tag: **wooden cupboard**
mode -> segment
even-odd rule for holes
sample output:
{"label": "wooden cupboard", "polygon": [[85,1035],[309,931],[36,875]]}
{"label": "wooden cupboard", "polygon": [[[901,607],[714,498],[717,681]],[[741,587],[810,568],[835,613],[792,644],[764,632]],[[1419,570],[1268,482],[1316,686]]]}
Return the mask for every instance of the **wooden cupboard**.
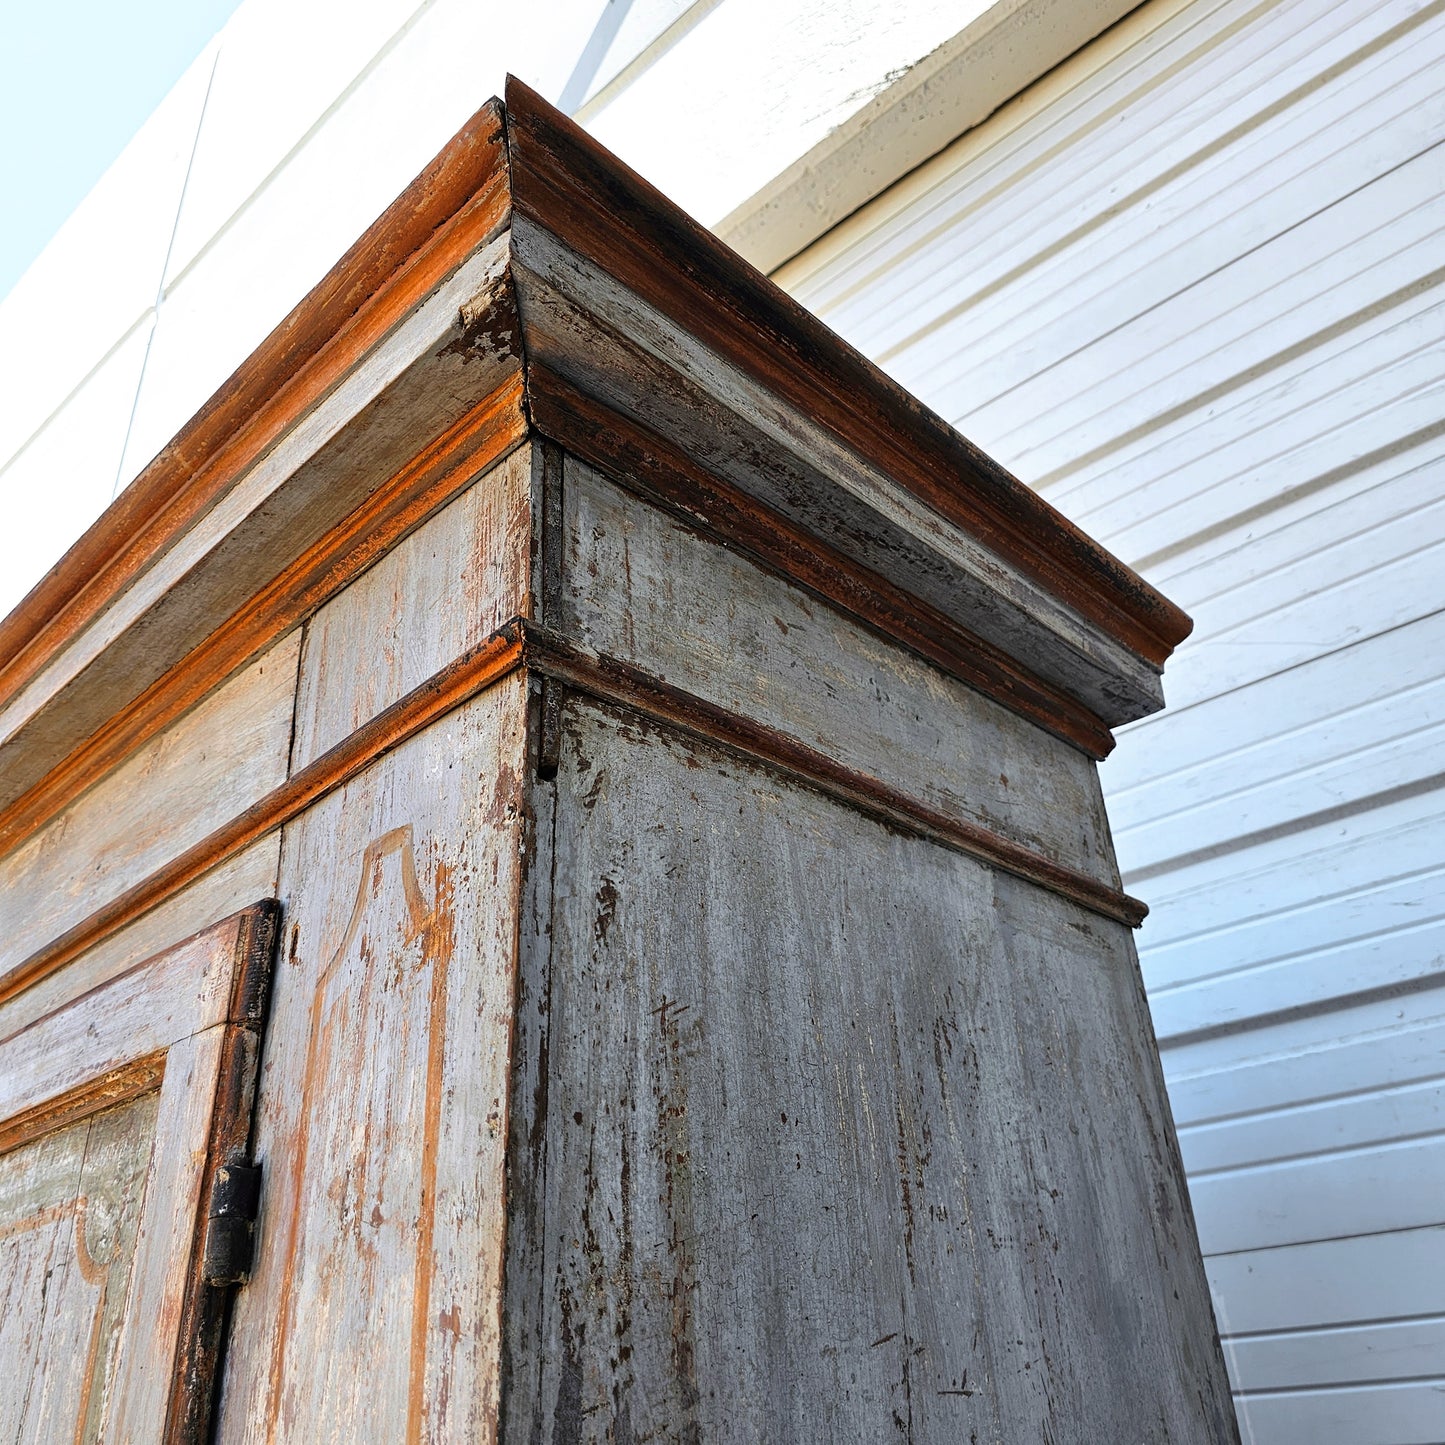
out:
{"label": "wooden cupboard", "polygon": [[1234,1441],[1228,1391],[1130,935],[1143,907],[1121,892],[1095,770],[1117,725],[1161,706],[1160,669],[1188,620],[520,84],[481,111],[0,628],[0,1150],[1,1333],[18,1368],[1,1415],[16,1440],[366,1441]]}

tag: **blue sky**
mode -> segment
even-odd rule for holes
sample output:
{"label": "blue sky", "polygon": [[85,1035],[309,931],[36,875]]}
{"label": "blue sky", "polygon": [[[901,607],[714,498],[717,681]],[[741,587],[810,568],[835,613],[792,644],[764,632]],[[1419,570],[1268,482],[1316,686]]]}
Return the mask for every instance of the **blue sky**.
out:
{"label": "blue sky", "polygon": [[0,239],[0,297],[4,297],[186,69],[233,12],[240,0],[0,0]]}

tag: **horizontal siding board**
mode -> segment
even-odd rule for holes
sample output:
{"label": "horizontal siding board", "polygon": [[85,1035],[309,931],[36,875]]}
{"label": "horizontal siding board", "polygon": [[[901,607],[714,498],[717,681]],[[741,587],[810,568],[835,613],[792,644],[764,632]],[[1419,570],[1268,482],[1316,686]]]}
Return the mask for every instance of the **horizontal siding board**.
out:
{"label": "horizontal siding board", "polygon": [[[1271,97],[1244,84],[1236,113],[1221,115],[1215,128],[1180,105],[1185,130],[1176,152],[1136,114],[1126,115],[1140,167],[1131,175],[1112,177],[1081,154],[1039,176],[1012,201],[1017,215],[989,214],[990,235],[953,252],[927,277],[928,294],[892,298],[903,316],[966,320],[974,345],[960,350],[952,333],[932,321],[905,353],[882,332],[868,342],[905,384],[924,383],[950,417],[964,416],[982,445],[1005,452],[1031,476],[1051,469],[1005,428],[990,425],[988,402],[1025,382],[1033,387],[1058,361],[1199,283],[1228,258],[1261,246],[1317,209],[1321,198],[1387,173],[1439,139],[1439,118],[1431,103],[1430,48],[1416,44],[1407,82],[1370,98],[1361,130],[1347,108],[1352,89],[1369,87],[1376,63],[1278,117],[1257,133],[1224,139]],[[1281,86],[1308,84],[1308,78],[1293,74]],[[1070,209],[1071,191],[1080,197],[1078,210]]]}
{"label": "horizontal siding board", "polygon": [[[991,345],[990,313],[978,311],[978,300],[998,296],[993,315],[1005,320],[1015,312],[1000,281],[1026,266],[1033,281],[1081,227],[1102,216],[1128,214],[1120,199],[1137,193],[1181,160],[1192,158],[1272,98],[1250,60],[1276,72],[1275,89],[1290,89],[1289,52],[1315,53],[1317,70],[1350,51],[1349,25],[1344,36],[1312,35],[1298,25],[1299,6],[1268,23],[1269,5],[1218,7],[1219,29],[1189,26],[1186,13],[1176,18],[1176,45],[1158,49],[1139,73],[1112,74],[1083,107],[1054,109],[1013,144],[1000,143],[997,155],[971,154],[968,140],[932,170],[958,165],[958,179],[937,195],[940,211],[925,229],[916,212],[901,223],[886,224],[874,243],[877,259],[865,287],[853,281],[854,313],[840,308],[838,319],[847,335],[857,322],[867,325],[869,351],[890,361],[927,369],[929,384],[947,386],[958,372],[973,364],[972,354],[950,349],[945,324],[966,307],[983,347]],[[825,284],[800,261],[783,275],[807,306],[832,310],[833,266]],[[948,240],[982,216],[989,223],[964,256],[948,253]],[[1255,21],[1229,48],[1215,48],[1247,9]]]}
{"label": "horizontal siding board", "polygon": [[1306,1388],[1353,1380],[1365,1381],[1416,1380],[1436,1374],[1445,1358],[1445,1318],[1436,1316],[1421,1320],[1407,1320],[1333,1329],[1288,1331],[1277,1334],[1232,1339],[1228,1356],[1232,1382],[1238,1390]]}
{"label": "horizontal siding board", "polygon": [[[1180,1130],[1180,1143],[1185,1162],[1193,1177],[1249,1166],[1259,1161],[1290,1161],[1369,1145],[1381,1139],[1422,1139],[1445,1130],[1445,1080],[1440,1076],[1389,1088],[1372,1081],[1366,1092],[1281,1107]],[[1445,1059],[1436,1064],[1445,1070]]]}
{"label": "horizontal siding board", "polygon": [[[1380,720],[1370,716],[1354,720],[1362,730],[1376,724],[1378,738],[1359,748],[1338,751],[1326,761],[1293,769],[1282,776],[1230,789],[1222,798],[1208,798],[1193,805],[1182,797],[1174,812],[1129,829],[1119,847],[1135,874],[1147,867],[1153,871],[1184,848],[1192,857],[1208,847],[1229,847],[1233,840],[1260,835],[1272,829],[1295,827],[1300,819],[1356,807],[1384,794],[1398,795],[1403,789],[1437,783],[1445,767],[1445,689],[1438,683],[1406,713],[1394,697],[1383,708],[1390,716]],[[1390,736],[1397,726],[1409,727],[1403,736]],[[1181,823],[1189,830],[1181,837]]]}
{"label": "horizontal siding board", "polygon": [[[1440,299],[1438,291],[1398,307],[1376,325],[1341,337],[1330,358],[1302,358],[1291,366],[1247,384],[1219,404],[1206,401],[1200,409],[1113,449],[1097,478],[1049,499],[1095,533],[1113,535],[1132,558],[1167,557],[1230,517],[1311,488],[1331,501],[1330,489],[1380,457],[1383,448],[1409,438],[1430,440],[1440,412],[1428,404],[1439,374],[1430,366]],[[1126,507],[1123,499],[1143,486],[1148,490]]]}
{"label": "horizontal siding board", "polygon": [[[1156,256],[1143,266],[1132,247],[1138,244],[1137,228],[1121,220],[1114,252],[1091,278],[1092,294],[1066,318],[1062,314],[1072,291],[1063,268],[1079,259],[1068,254],[1057,261],[1057,293],[1037,299],[1041,311],[994,338],[1007,349],[1012,365],[988,374],[983,397],[1001,396],[1012,386],[1046,372],[1052,386],[1054,367],[1065,358],[1078,354],[1077,371],[1099,333],[1116,335],[1139,316],[1186,296],[1205,315],[1212,311],[1188,293],[1208,284],[1219,257],[1265,250],[1276,233],[1291,228],[1318,196],[1388,174],[1440,142],[1442,119],[1433,101],[1433,79],[1428,58],[1408,81],[1357,119],[1370,129],[1363,134],[1353,131],[1353,121],[1325,120],[1334,104],[1348,98],[1321,96],[1322,114],[1301,114],[1295,129],[1268,139],[1298,163],[1303,137],[1311,136],[1306,151],[1313,163],[1286,179],[1280,176],[1275,154],[1249,156],[1254,169],[1243,176],[1231,169],[1213,178],[1219,190],[1207,199],[1197,195],[1198,177],[1181,178],[1177,202],[1161,217],[1151,199],[1151,224],[1183,230],[1185,234],[1147,237]],[[1077,438],[1030,430],[1025,438],[1018,430],[1019,414],[985,406],[970,409],[970,422],[991,445],[1008,451],[1027,474],[1050,478],[1077,453]],[[959,396],[977,396],[980,378],[968,371],[949,381]],[[1022,326],[1043,327],[1055,311],[1059,323],[1038,335],[1018,334]],[[1093,233],[1087,238],[1089,256],[1094,259],[1102,239]]]}
{"label": "horizontal siding board", "polygon": [[1146,726],[1133,725],[1102,769],[1121,846],[1127,851],[1135,823],[1259,788],[1292,766],[1304,769],[1352,754],[1365,744],[1427,726],[1435,720],[1442,674],[1438,658],[1445,647],[1445,608],[1394,631],[1388,644],[1367,638],[1252,685],[1247,694],[1218,698],[1182,712],[1168,710]]}
{"label": "horizontal siding board", "polygon": [[1374,1445],[1439,1445],[1445,1411],[1445,1377],[1437,1375],[1424,1380],[1249,1395],[1241,1398],[1240,1415],[1254,1439],[1278,1445],[1319,1445],[1323,1441],[1351,1442],[1369,1440]]}
{"label": "horizontal siding board", "polygon": [[1407,1230],[1437,1223],[1445,1193],[1445,1137],[1397,1141],[1366,1148],[1191,1178],[1189,1190],[1205,1255],[1227,1254],[1364,1234]]}
{"label": "horizontal siding board", "polygon": [[[1367,930],[1362,937],[1312,947],[1306,942],[1276,961],[1231,967],[1228,954],[1222,955],[1217,971],[1200,980],[1170,988],[1157,988],[1150,999],[1156,1031],[1164,1047],[1205,1031],[1219,1032],[1268,1021],[1283,1013],[1334,1011],[1362,995],[1386,993],[1416,987],[1445,985],[1445,910],[1438,901],[1419,906],[1416,879],[1406,878],[1385,898],[1350,899],[1326,917],[1355,918],[1355,927]],[[1395,909],[1426,912],[1425,919],[1391,929],[1379,927],[1373,915],[1377,908],[1389,908],[1392,898]],[[1273,933],[1276,948],[1289,948],[1288,923]]]}
{"label": "horizontal siding board", "polygon": [[[1445,814],[1445,793],[1434,790],[1259,844],[1239,852],[1187,863],[1144,887],[1145,896],[1159,911],[1148,936],[1152,986],[1198,976],[1192,956],[1187,969],[1179,961],[1195,952],[1201,940],[1215,940],[1228,933],[1234,950],[1243,931],[1278,926],[1287,918],[1290,929],[1310,928],[1312,916],[1331,910],[1332,929],[1309,938],[1296,931],[1295,952],[1308,941],[1321,948],[1349,935],[1338,930],[1339,906],[1370,901],[1368,895],[1406,878],[1416,878],[1433,894],[1438,873],[1438,853],[1431,847]],[[1226,913],[1220,900],[1226,893],[1231,901]]]}
{"label": "horizontal siding board", "polygon": [[1183,1138],[1195,1127],[1219,1121],[1246,1122],[1255,1115],[1337,1099],[1355,1097],[1437,1079],[1445,1062],[1445,990],[1437,989],[1373,1001],[1327,1015],[1306,1015],[1223,1040],[1172,1048],[1165,1054],[1172,1109]]}
{"label": "horizontal siding board", "polygon": [[[1439,159],[1429,150],[1384,175],[1378,183],[1355,192],[1121,326],[1060,357],[1049,373],[1057,409],[1027,434],[1030,444],[1055,446],[1070,431],[1082,426],[1123,434],[1158,425],[1176,409],[1196,404],[1201,392],[1236,387],[1253,373],[1271,371],[1326,329],[1321,319],[1388,310],[1393,300],[1439,268],[1438,240],[1445,203],[1432,189]],[[1009,391],[982,409],[998,429],[1027,424],[1023,396]],[[1071,461],[1078,454],[1076,441],[1066,455]]]}
{"label": "horizontal siding board", "polygon": [[1421,1229],[1369,1235],[1224,1256],[1206,1262],[1222,1334],[1228,1337],[1258,1332],[1290,1330],[1306,1319],[1322,1327],[1429,1315],[1435,1312],[1439,1280],[1445,1269],[1445,1224]]}
{"label": "horizontal siding board", "polygon": [[[1157,569],[1172,593],[1197,614],[1208,609],[1208,620],[1222,629],[1261,614],[1276,599],[1291,600],[1299,595],[1300,574],[1287,569],[1308,561],[1311,553],[1300,545],[1304,537],[1326,530],[1336,545],[1352,537],[1371,537],[1413,507],[1439,463],[1442,447],[1438,429],[1418,428],[1419,443],[1338,472],[1326,487],[1319,488],[1306,506],[1287,511],[1272,508],[1246,537],[1200,560],[1190,548],[1161,560]],[[1350,378],[1361,372],[1360,385],[1376,384],[1368,369],[1378,361],[1389,366],[1414,310],[1426,317],[1418,326],[1422,344],[1413,359],[1413,372],[1374,398],[1390,404],[1397,392],[1411,394],[1413,383],[1423,381],[1427,395],[1438,379],[1429,366],[1428,334],[1438,324],[1445,288],[1435,287],[1379,321],[1380,357],[1348,356],[1343,370]],[[1238,566],[1241,577],[1257,584],[1240,590],[1220,584],[1219,564],[1226,557]],[[1281,395],[1291,387],[1297,397],[1304,380],[1298,371],[1285,371],[1276,381]],[[1279,439],[1280,417],[1272,418],[1271,438]],[[1338,393],[1322,396],[1320,406],[1339,399]],[[1360,455],[1369,457],[1380,449],[1367,445]],[[1378,439],[1372,432],[1362,438],[1367,444]]]}

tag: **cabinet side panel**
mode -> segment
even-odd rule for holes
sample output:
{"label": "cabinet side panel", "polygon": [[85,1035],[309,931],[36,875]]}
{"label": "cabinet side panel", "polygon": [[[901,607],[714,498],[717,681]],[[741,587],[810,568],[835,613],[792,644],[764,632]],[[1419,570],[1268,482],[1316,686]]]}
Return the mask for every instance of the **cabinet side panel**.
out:
{"label": "cabinet side panel", "polygon": [[1073,1440],[1234,1441],[1227,1389],[1126,930],[944,848],[889,829],[777,774],[577,698],[568,704],[557,796],[549,947],[525,960],[547,1000],[527,1022],[547,1075],[528,1127],[546,1146],[525,1161],[536,1183],[515,1201],[539,1241],[508,1277],[511,1374],[504,1439],[609,1440]]}
{"label": "cabinet side panel", "polygon": [[985,828],[1114,887],[1119,879],[1094,764],[1083,753],[726,547],[707,539],[570,457],[566,461],[563,622],[587,646],[622,658],[707,700],[741,712],[903,792],[950,816]]}
{"label": "cabinet side panel", "polygon": [[487,1440],[495,1431],[508,1064],[515,974],[526,684],[513,676],[385,756],[286,827],[280,890],[286,913],[260,1086],[257,1145],[266,1176],[254,1279],[237,1299],[220,1412],[220,1441]]}

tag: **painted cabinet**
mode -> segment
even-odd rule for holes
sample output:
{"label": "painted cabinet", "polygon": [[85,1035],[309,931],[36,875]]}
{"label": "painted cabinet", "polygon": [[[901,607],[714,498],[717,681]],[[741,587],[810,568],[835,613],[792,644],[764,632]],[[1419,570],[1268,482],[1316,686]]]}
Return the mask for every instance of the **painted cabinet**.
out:
{"label": "painted cabinet", "polygon": [[0,1042],[0,1325],[7,1376],[0,1404],[7,1439],[19,1442],[170,1440],[204,1438],[228,1288],[250,1272],[256,1174],[251,1164],[250,1141],[260,1036],[270,981],[276,910],[269,901],[234,915],[25,1024]]}
{"label": "painted cabinet", "polygon": [[[1234,1421],[1130,935],[1143,910],[1121,891],[1095,771],[1114,726],[1160,706],[1160,667],[1188,620],[526,90],[485,108],[0,630],[0,838],[6,954],[0,982],[0,1232],[19,1439],[202,1439],[233,1441],[1231,1440]],[[227,1204],[258,1169],[259,1198]]]}

